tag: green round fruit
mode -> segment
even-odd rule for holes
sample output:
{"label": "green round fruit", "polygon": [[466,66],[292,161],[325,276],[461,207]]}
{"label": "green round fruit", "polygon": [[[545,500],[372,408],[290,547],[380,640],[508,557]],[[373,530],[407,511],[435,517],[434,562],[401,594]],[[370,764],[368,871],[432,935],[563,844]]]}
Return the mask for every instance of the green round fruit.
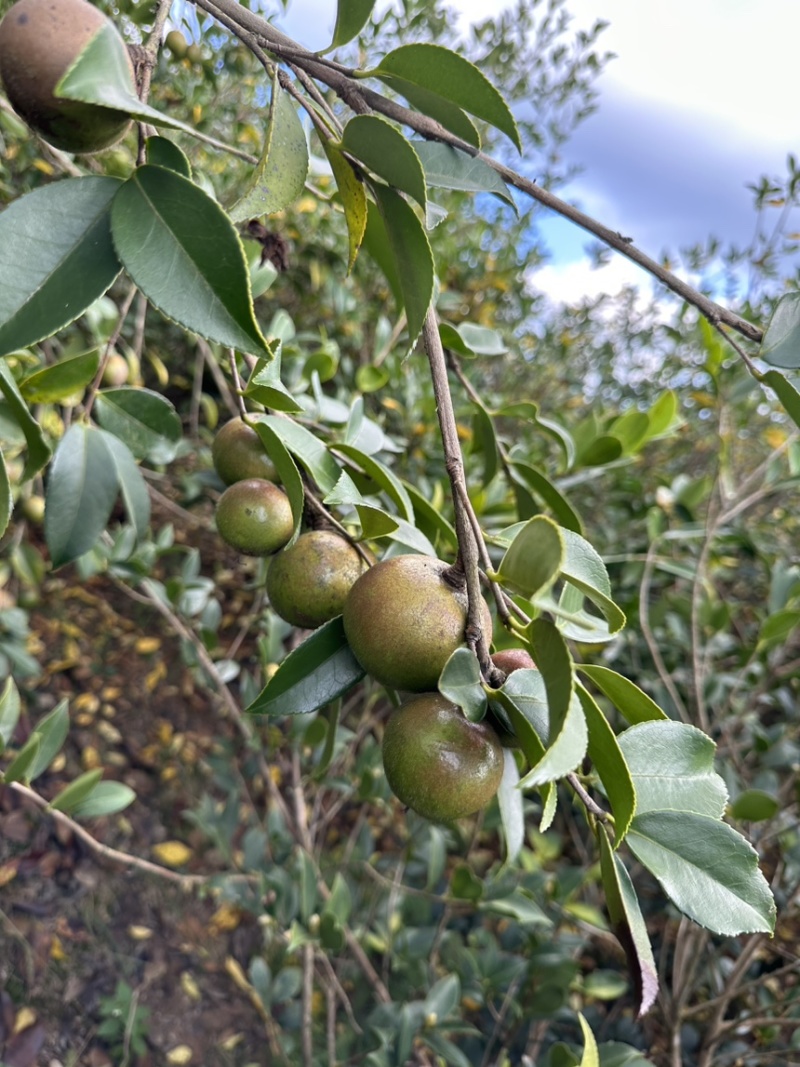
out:
{"label": "green round fruit", "polygon": [[437,822],[448,822],[471,814],[483,808],[497,792],[503,773],[504,759],[501,745],[493,729],[487,723],[471,723],[461,710],[438,693],[425,693],[405,703],[392,714],[386,725],[382,747],[385,772],[391,789],[402,803],[424,817]]}
{"label": "green round fruit", "polygon": [[[366,672],[385,686],[395,689],[422,692],[435,689],[442,669],[452,653],[464,643],[467,614],[467,591],[455,587],[444,579],[452,570],[447,563],[424,555],[402,555],[388,559],[370,568],[356,581],[346,599],[343,614],[345,632],[352,651]],[[483,602],[485,632],[490,638],[492,625],[488,606]]]}
{"label": "green round fruit", "polygon": [[325,530],[306,532],[291,546],[283,550],[271,561],[267,576],[266,589],[272,607],[284,620],[298,627],[315,628],[342,613],[345,600],[353,584],[367,568],[367,564],[352,545],[338,534]]}
{"label": "green round fruit", "polygon": [[293,534],[293,519],[290,503],[285,493],[271,482],[261,479],[248,479],[239,481],[228,487],[219,499],[216,509],[216,523],[219,534],[226,543],[247,555],[264,556],[272,554],[285,546]]}
{"label": "green round fruit", "polygon": [[246,479],[259,478],[274,482],[279,480],[275,466],[265,451],[264,446],[256,430],[239,418],[235,418],[226,423],[217,433],[212,444],[212,460],[219,477],[228,485]]}
{"label": "green round fruit", "polygon": [[[130,117],[119,111],[93,104],[58,98],[54,94],[55,87],[86,45],[104,26],[114,26],[94,5],[84,0],[19,0],[8,11],[0,23],[0,76],[10,102],[17,113],[53,146],[72,153],[93,153],[110,146],[121,138],[130,125]],[[134,70],[122,38],[120,52],[125,54],[131,92],[135,94]]]}
{"label": "green round fruit", "polygon": [[165,46],[177,60],[185,57],[189,47],[183,34],[178,30],[172,30],[167,35],[165,41]]}

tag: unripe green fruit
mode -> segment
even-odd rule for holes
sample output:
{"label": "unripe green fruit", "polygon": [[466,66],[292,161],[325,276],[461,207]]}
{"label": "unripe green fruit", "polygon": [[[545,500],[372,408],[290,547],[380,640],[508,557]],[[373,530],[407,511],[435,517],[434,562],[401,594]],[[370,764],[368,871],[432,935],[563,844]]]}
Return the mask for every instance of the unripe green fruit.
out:
{"label": "unripe green fruit", "polygon": [[228,485],[246,479],[259,478],[274,482],[279,480],[275,466],[265,451],[264,446],[257,432],[240,418],[235,418],[226,423],[217,433],[212,444],[212,460],[219,477]]}
{"label": "unripe green fruit", "polygon": [[422,816],[435,821],[447,822],[472,814],[485,806],[497,792],[502,778],[504,759],[501,745],[494,731],[485,723],[471,723],[461,710],[438,693],[425,693],[405,703],[392,714],[386,725],[383,741],[383,762],[389,786],[401,802]]}
{"label": "unripe green fruit", "polygon": [[261,479],[247,479],[230,485],[219,499],[216,509],[216,521],[219,534],[226,543],[247,555],[264,556],[272,554],[285,546],[293,534],[293,519],[290,503],[285,493],[271,482]]}
{"label": "unripe green fruit", "polygon": [[167,35],[165,41],[165,46],[172,54],[177,59],[181,59],[186,56],[188,49],[188,45],[186,40],[182,33],[178,30],[172,30]]}
{"label": "unripe green fruit", "polygon": [[186,58],[194,65],[199,65],[203,63],[204,57],[202,48],[197,43],[193,43],[188,46],[186,53]]}
{"label": "unripe green fruit", "polygon": [[306,532],[291,546],[283,550],[271,561],[267,576],[266,589],[272,607],[284,620],[298,627],[315,628],[342,613],[345,600],[353,584],[368,566],[353,546],[337,533],[325,530]]}
{"label": "unripe green fruit", "polygon": [[130,370],[129,365],[125,357],[118,353],[112,353],[107,360],[102,379],[104,385],[111,387],[120,387],[128,381]]}
{"label": "unripe green fruit", "polygon": [[[346,600],[343,613],[344,628],[352,651],[364,669],[378,681],[389,688],[419,692],[435,690],[442,669],[452,653],[464,643],[467,614],[467,598],[465,589],[455,587],[444,579],[453,569],[445,562],[423,555],[402,555],[385,560],[366,571],[353,586]],[[487,637],[491,637],[491,617],[487,604],[483,602],[483,626]]]}
{"label": "unripe green fruit", "polygon": [[[122,137],[130,124],[130,118],[122,112],[93,104],[58,98],[54,94],[55,87],[83,49],[110,20],[86,0],[18,0],[0,22],[0,75],[9,100],[17,113],[53,146],[74,153],[93,153],[112,145]],[[123,47],[128,67],[131,92],[135,94],[134,72],[127,49]]]}

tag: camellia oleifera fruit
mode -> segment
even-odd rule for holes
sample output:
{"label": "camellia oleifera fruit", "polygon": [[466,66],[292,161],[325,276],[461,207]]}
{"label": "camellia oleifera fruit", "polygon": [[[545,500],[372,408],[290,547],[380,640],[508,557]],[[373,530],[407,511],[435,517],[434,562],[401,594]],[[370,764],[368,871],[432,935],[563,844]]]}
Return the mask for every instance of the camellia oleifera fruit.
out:
{"label": "camellia oleifera fruit", "polygon": [[268,570],[266,588],[271,605],[278,615],[294,626],[314,628],[342,613],[346,597],[355,582],[369,565],[351,544],[338,534],[327,530],[316,530],[302,534],[294,544],[278,553],[271,562]]}
{"label": "camellia oleifera fruit", "polygon": [[221,496],[216,507],[216,523],[219,534],[226,543],[247,555],[262,556],[273,554],[286,545],[293,534],[293,518],[290,504],[286,494],[278,487],[265,479],[246,479],[229,486]]}
{"label": "camellia oleifera fruit", "polygon": [[515,671],[521,669],[535,669],[535,663],[530,655],[525,649],[519,648],[509,648],[494,653],[491,657],[492,661],[497,668],[502,671],[508,676]]}
{"label": "camellia oleifera fruit", "polygon": [[[467,590],[448,581],[453,569],[445,562],[423,555],[401,555],[383,561],[370,568],[356,581],[346,599],[343,614],[344,628],[350,648],[366,672],[385,686],[395,689],[422,692],[435,689],[442,669],[452,653],[464,642],[467,613]],[[491,616],[484,600],[483,605],[483,625],[487,637],[491,636]]]}
{"label": "camellia oleifera fruit", "polygon": [[227,486],[241,480],[259,478],[274,482],[279,480],[275,466],[265,451],[264,446],[256,430],[240,418],[236,418],[227,422],[216,434],[212,446],[212,461],[219,476]]}
{"label": "camellia oleifera fruit", "polygon": [[382,747],[384,767],[390,787],[401,802],[424,817],[437,822],[447,822],[472,814],[485,806],[498,791],[503,772],[504,758],[501,743],[489,724],[469,722],[460,709],[438,693],[423,693],[405,703],[392,713],[385,727]]}
{"label": "camellia oleifera fruit", "polygon": [[[7,12],[0,23],[0,76],[10,102],[17,113],[53,146],[72,153],[92,153],[108,147],[120,139],[130,125],[130,118],[122,112],[93,104],[55,97],[54,92],[57,84],[92,38],[106,25],[112,25],[105,15],[86,0],[19,0]],[[135,93],[134,70],[123,42],[120,52],[127,60],[131,91]]]}

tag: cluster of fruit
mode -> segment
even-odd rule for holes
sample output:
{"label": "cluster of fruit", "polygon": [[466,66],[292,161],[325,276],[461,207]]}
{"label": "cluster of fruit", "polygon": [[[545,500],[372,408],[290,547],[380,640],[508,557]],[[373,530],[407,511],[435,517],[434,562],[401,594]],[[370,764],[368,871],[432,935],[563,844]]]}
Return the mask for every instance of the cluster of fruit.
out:
{"label": "cluster of fruit", "polygon": [[[211,456],[218,474],[228,486],[218,501],[215,518],[221,538],[241,552],[260,556],[273,555],[267,575],[267,593],[275,613],[294,625],[313,629],[340,614],[351,650],[368,675],[389,688],[414,695],[393,712],[384,731],[383,760],[389,786],[404,805],[435,821],[450,821],[473,813],[489,803],[501,783],[504,759],[501,742],[491,724],[469,722],[460,709],[436,691],[440,673],[453,652],[463,644],[468,609],[466,593],[453,568],[443,561],[417,554],[397,555],[371,565],[353,545],[334,531],[314,530],[304,533],[288,548],[294,526],[288,497],[276,483],[277,473],[256,431],[240,418],[226,423],[215,437]],[[488,606],[483,602],[483,626],[491,634],[492,621]],[[512,669],[533,664],[515,662]]]}

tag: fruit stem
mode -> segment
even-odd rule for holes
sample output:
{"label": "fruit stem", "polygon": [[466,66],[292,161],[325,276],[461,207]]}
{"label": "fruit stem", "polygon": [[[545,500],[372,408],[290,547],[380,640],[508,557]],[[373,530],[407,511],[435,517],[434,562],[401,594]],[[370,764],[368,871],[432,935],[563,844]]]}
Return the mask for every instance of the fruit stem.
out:
{"label": "fruit stem", "polygon": [[468,603],[466,634],[467,643],[477,656],[482,674],[488,677],[492,669],[489,650],[491,635],[484,634],[482,624],[482,596],[480,578],[480,550],[477,535],[465,502],[468,498],[463,459],[458,435],[456,419],[449,385],[445,355],[439,334],[436,312],[432,304],[426,316],[422,332],[422,339],[430,367],[446,466],[451,487],[456,531],[459,549],[457,565],[463,572],[466,584]]}

